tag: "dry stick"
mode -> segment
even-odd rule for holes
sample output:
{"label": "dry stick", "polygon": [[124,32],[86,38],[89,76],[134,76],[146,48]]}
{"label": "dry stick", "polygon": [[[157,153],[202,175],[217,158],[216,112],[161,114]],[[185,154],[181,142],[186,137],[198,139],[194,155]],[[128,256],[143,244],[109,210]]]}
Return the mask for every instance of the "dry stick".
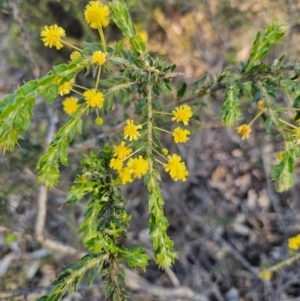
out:
{"label": "dry stick", "polygon": [[[164,288],[151,284],[147,281],[142,278],[129,269],[123,266],[125,272],[126,280],[126,284],[128,288],[134,291],[138,291],[146,293],[150,295],[168,299],[180,298],[184,298],[184,300],[199,301],[208,301],[207,297],[186,287],[179,286],[175,288]],[[55,241],[47,239],[43,240],[39,241],[43,246],[66,255],[73,255],[79,258],[83,257],[87,253],[81,252],[71,246]],[[36,239],[36,237],[29,234],[25,234],[11,229],[6,227],[0,226],[0,231],[2,232],[15,234],[18,237],[25,237],[31,239]],[[48,290],[47,287],[43,289]]]}
{"label": "dry stick", "polygon": [[[43,233],[45,226],[47,210],[47,201],[48,191],[45,185],[41,184],[40,187],[37,201],[38,205],[38,209],[36,221],[35,226],[35,232],[36,238],[39,242],[40,241],[44,240],[43,235]],[[57,122],[58,124],[58,119],[52,108],[46,104],[49,121],[49,124],[47,134],[45,140],[45,149],[50,144],[55,134],[56,128]]]}
{"label": "dry stick", "polygon": [[40,73],[40,69],[37,63],[36,57],[30,43],[31,39],[26,30],[25,25],[18,8],[18,5],[15,0],[9,0],[8,2],[10,7],[12,10],[13,16],[16,22],[18,23],[21,35],[22,45],[23,47],[24,45],[25,52],[27,55],[30,61],[31,66],[28,68],[31,73],[32,71],[34,78],[38,78]]}
{"label": "dry stick", "polygon": [[206,8],[207,12],[207,16],[212,25],[212,26],[227,50],[233,49],[228,41],[222,34],[217,23],[216,24],[215,19],[212,13],[210,6],[210,1],[206,0],[203,0],[203,2]]}
{"label": "dry stick", "polygon": [[83,143],[77,144],[73,147],[72,148],[68,148],[68,154],[71,154],[84,151],[93,147],[95,147],[94,146],[98,140],[104,139],[108,137],[114,136],[114,135],[122,130],[126,122],[124,121],[113,128],[111,129],[107,132],[100,134],[94,138],[84,141]]}
{"label": "dry stick", "polygon": [[29,288],[17,290],[8,291],[4,292],[0,292],[0,300],[16,300],[12,298],[15,298],[21,296],[26,296],[34,294],[46,294],[50,292],[52,288],[48,287],[36,287],[34,288]]}
{"label": "dry stick", "polygon": [[280,208],[279,205],[279,200],[277,194],[276,194],[272,183],[270,179],[269,178],[270,173],[270,169],[268,166],[262,150],[260,147],[261,159],[262,159],[263,167],[266,179],[267,179],[266,184],[267,182],[267,192],[275,212],[279,223],[279,226],[283,234],[286,235],[288,231],[286,223]]}
{"label": "dry stick", "polygon": [[202,218],[197,215],[193,214],[190,214],[190,217],[194,220],[201,224],[202,227],[209,233],[210,233],[215,241],[218,242],[237,260],[250,272],[255,276],[255,278],[259,279],[258,274],[258,273],[252,265],[229,243],[225,240],[208,226],[207,225],[203,220]]}
{"label": "dry stick", "polygon": [[178,300],[180,297],[183,300],[206,301],[210,300],[206,296],[192,290],[192,289],[185,287],[168,288],[164,288],[154,285],[150,284],[150,283],[139,276],[129,269],[125,269],[126,283],[129,288],[133,290],[143,292],[153,296],[159,297],[164,299],[174,299]]}
{"label": "dry stick", "polygon": [[[31,65],[30,71],[32,71],[34,77],[39,77],[40,69],[37,63],[36,56],[31,46],[30,42],[31,40],[25,28],[25,25],[20,13],[19,12],[18,5],[15,0],[9,0],[8,2],[12,10],[15,21],[18,23],[21,32],[21,36],[22,44],[25,49]],[[43,239],[42,235],[45,225],[47,206],[47,190],[45,186],[41,185],[39,190],[38,199],[38,211],[36,223],[35,228],[35,234],[38,240],[42,240]],[[49,145],[54,135],[56,130],[57,118],[52,109],[47,104],[47,112],[49,116],[50,123],[45,141],[45,146]]]}

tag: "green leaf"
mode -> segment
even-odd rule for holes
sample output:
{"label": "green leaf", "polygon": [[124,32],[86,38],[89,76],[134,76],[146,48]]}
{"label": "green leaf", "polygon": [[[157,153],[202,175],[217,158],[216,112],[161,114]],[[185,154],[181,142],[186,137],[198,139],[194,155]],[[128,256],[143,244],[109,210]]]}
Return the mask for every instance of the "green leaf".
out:
{"label": "green leaf", "polygon": [[114,286],[112,282],[108,282],[105,287],[105,296],[108,297],[109,297],[114,287]]}
{"label": "green leaf", "polygon": [[130,46],[132,51],[136,53],[146,52],[146,47],[145,43],[142,38],[138,35],[135,36],[130,38]]}
{"label": "green leaf", "polygon": [[253,68],[255,63],[259,60],[266,56],[266,55],[269,51],[270,47],[275,43],[279,41],[285,34],[287,30],[287,28],[286,24],[278,21],[274,21],[271,25],[267,27],[261,40],[260,37],[260,32],[257,33],[250,55],[250,56],[244,68],[243,67],[243,72],[248,72]]}
{"label": "green leaf", "polygon": [[183,97],[186,91],[187,87],[186,83],[184,82],[180,88],[177,92],[177,99],[179,99]]}
{"label": "green leaf", "polygon": [[236,124],[241,114],[239,107],[239,96],[238,98],[239,88],[234,85],[232,85],[226,90],[225,95],[225,101],[221,109],[219,114],[222,116],[222,124],[226,126],[232,126]]}
{"label": "green leaf", "polygon": [[140,267],[145,271],[146,266],[148,265],[148,260],[149,262],[150,258],[147,254],[145,254],[143,249],[138,247],[134,247],[130,249],[123,252],[122,254],[125,258],[128,265],[133,268]]}
{"label": "green leaf", "polygon": [[273,123],[271,119],[267,119],[265,122],[265,128],[268,133],[270,133],[273,127]]}
{"label": "green leaf", "polygon": [[112,13],[112,18],[115,23],[125,37],[130,38],[136,36],[136,32],[134,28],[127,8],[126,3],[122,0],[114,0],[109,3],[109,7]]}
{"label": "green leaf", "polygon": [[284,162],[280,162],[280,163],[276,165],[272,168],[271,177],[274,180],[278,179],[283,170],[284,166]]}
{"label": "green leaf", "polygon": [[43,296],[37,299],[36,301],[48,301],[48,297],[50,296],[46,295],[44,296]]}
{"label": "green leaf", "polygon": [[94,268],[91,268],[88,273],[88,286],[92,285],[93,281],[94,281],[95,273],[95,272]]}
{"label": "green leaf", "polygon": [[288,160],[288,169],[289,173],[293,173],[294,169],[294,159],[291,157],[289,157]]}
{"label": "green leaf", "polygon": [[56,98],[58,94],[58,87],[57,85],[53,85],[47,89],[46,89],[42,91],[41,91],[40,95],[44,97],[47,102],[47,103],[52,104],[53,102]]}

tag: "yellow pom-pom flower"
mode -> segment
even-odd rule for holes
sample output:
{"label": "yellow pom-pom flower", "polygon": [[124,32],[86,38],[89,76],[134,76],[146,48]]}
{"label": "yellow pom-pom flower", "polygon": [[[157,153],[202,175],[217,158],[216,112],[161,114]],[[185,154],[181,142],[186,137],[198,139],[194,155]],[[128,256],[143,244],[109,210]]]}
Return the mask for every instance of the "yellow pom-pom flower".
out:
{"label": "yellow pom-pom flower", "polygon": [[127,120],[127,124],[124,128],[124,137],[125,139],[129,138],[129,141],[136,140],[140,137],[140,134],[138,130],[142,128],[142,126],[140,125],[135,125],[133,120]]}
{"label": "yellow pom-pom flower", "polygon": [[99,28],[108,26],[109,22],[109,8],[108,6],[101,3],[101,1],[91,1],[86,7],[84,12],[84,16],[86,21],[90,26],[91,28],[95,29],[99,29]]}
{"label": "yellow pom-pom flower", "polygon": [[66,113],[70,115],[71,114],[75,113],[79,106],[77,102],[78,100],[77,98],[73,97],[67,97],[63,102],[63,108]]}
{"label": "yellow pom-pom flower", "polygon": [[193,115],[191,107],[187,105],[183,105],[176,108],[176,109],[172,111],[172,113],[174,116],[172,119],[172,121],[181,122],[183,122],[184,125],[188,125],[189,120],[192,116]]}
{"label": "yellow pom-pom flower", "polygon": [[121,183],[124,184],[133,182],[133,179],[131,173],[132,175],[132,171],[128,168],[126,167],[119,171],[119,176],[121,180]]}
{"label": "yellow pom-pom flower", "polygon": [[123,160],[124,159],[129,156],[132,152],[132,149],[127,147],[126,146],[124,141],[122,141],[119,145],[115,145],[114,148],[114,156],[118,158]]}
{"label": "yellow pom-pom flower", "polygon": [[104,122],[102,118],[101,117],[97,117],[95,120],[95,124],[99,126],[101,126],[103,123]]}
{"label": "yellow pom-pom flower", "polygon": [[259,272],[259,278],[269,281],[270,281],[272,277],[272,273],[269,271],[266,270]]}
{"label": "yellow pom-pom flower", "polygon": [[106,57],[105,53],[104,53],[101,51],[95,51],[92,56],[92,60],[91,58],[92,63],[97,65],[102,66],[106,61]]}
{"label": "yellow pom-pom flower", "polygon": [[265,104],[263,100],[259,100],[261,101],[258,101],[257,106],[258,110],[262,112],[264,112],[268,109],[265,107]]}
{"label": "yellow pom-pom flower", "polygon": [[241,136],[242,140],[247,139],[248,139],[251,132],[251,128],[248,124],[244,124],[242,125],[239,127],[238,127],[237,131],[240,136]]}
{"label": "yellow pom-pom flower", "polygon": [[44,46],[52,48],[53,46],[56,47],[57,50],[61,49],[63,46],[63,44],[61,42],[61,38],[66,36],[65,30],[61,27],[60,27],[56,24],[49,26],[44,26],[41,31],[41,35]]}
{"label": "yellow pom-pom flower", "polygon": [[162,154],[165,156],[168,155],[169,151],[167,148],[163,148],[162,150]]}
{"label": "yellow pom-pom flower", "polygon": [[183,181],[183,182],[187,180],[188,172],[184,163],[185,162],[181,162],[181,157],[176,154],[174,154],[168,156],[168,163],[163,165],[166,172],[168,172],[171,177],[174,181],[178,181],[179,180]]}
{"label": "yellow pom-pom flower", "polygon": [[284,158],[284,151],[281,151],[277,153],[277,156],[278,160],[282,161]]}
{"label": "yellow pom-pom flower", "polygon": [[81,56],[81,53],[78,51],[73,51],[70,56],[70,60],[73,61],[74,61]]}
{"label": "yellow pom-pom flower", "polygon": [[104,94],[99,91],[94,90],[96,89],[90,89],[92,90],[88,90],[83,93],[84,98],[86,102],[89,106],[94,107],[102,108],[104,100]]}
{"label": "yellow pom-pom flower", "polygon": [[299,248],[300,250],[300,234],[297,235],[288,239],[288,245],[289,253],[291,254],[298,250]]}
{"label": "yellow pom-pom flower", "polygon": [[58,91],[59,95],[61,95],[62,96],[70,93],[72,88],[72,84],[74,83],[74,79],[71,80],[71,81],[63,83],[63,84],[58,87]]}
{"label": "yellow pom-pom flower", "polygon": [[110,162],[110,167],[115,170],[120,171],[123,167],[123,163],[121,159],[117,158],[112,158]]}
{"label": "yellow pom-pom flower", "polygon": [[185,129],[180,129],[182,128],[178,127],[174,129],[173,134],[174,139],[175,143],[183,143],[189,140],[188,134],[189,135],[190,135],[190,131]]}
{"label": "yellow pom-pom flower", "polygon": [[148,161],[146,160],[140,155],[138,158],[130,158],[127,164],[127,167],[131,170],[134,177],[138,179],[139,179],[147,173],[148,169]]}

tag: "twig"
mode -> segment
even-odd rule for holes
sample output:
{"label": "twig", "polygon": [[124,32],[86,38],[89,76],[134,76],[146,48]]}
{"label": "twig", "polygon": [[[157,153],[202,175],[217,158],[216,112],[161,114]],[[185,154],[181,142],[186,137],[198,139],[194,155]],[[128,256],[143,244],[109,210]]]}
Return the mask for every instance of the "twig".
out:
{"label": "twig", "polygon": [[122,130],[126,122],[124,121],[105,133],[100,134],[96,137],[85,141],[85,142],[78,144],[71,148],[68,148],[68,154],[71,154],[81,152],[91,148],[94,147],[94,146],[98,140],[104,139],[108,137],[110,137],[114,135]]}
{"label": "twig", "polygon": [[15,0],[9,0],[8,3],[12,10],[13,16],[16,22],[18,23],[21,35],[20,34],[21,39],[21,43],[24,48],[30,62],[30,68],[28,68],[31,73],[32,71],[34,78],[38,78],[40,74],[40,69],[37,63],[36,56],[31,46],[30,42],[31,40],[26,30],[24,22],[22,17],[19,11],[18,5]]}
{"label": "twig", "polygon": [[235,259],[241,263],[241,265],[245,267],[251,274],[255,276],[255,278],[259,279],[258,274],[258,273],[246,259],[229,243],[225,240],[208,226],[204,222],[201,217],[198,216],[193,214],[189,214],[190,218],[191,218],[199,223],[201,223],[201,225],[207,232],[211,234],[214,240],[222,245]]}
{"label": "twig", "polygon": [[228,41],[227,40],[222,34],[217,23],[216,24],[215,19],[212,13],[210,8],[210,4],[208,0],[203,0],[203,2],[206,8],[207,12],[207,16],[212,25],[212,26],[227,50],[229,50],[232,48]]}
{"label": "twig", "polygon": [[36,287],[34,288],[29,288],[17,290],[8,291],[4,292],[0,292],[0,300],[6,300],[4,299],[10,300],[14,300],[13,298],[20,296],[25,296],[33,294],[46,294],[50,292],[51,291],[51,287]]}
{"label": "twig", "polygon": [[[151,284],[127,268],[123,267],[125,272],[126,280],[126,284],[128,288],[134,291],[138,291],[146,293],[150,295],[167,299],[182,298],[185,300],[200,301],[209,301],[207,297],[194,291],[190,288],[178,286],[178,287],[170,289],[171,288],[164,288]],[[59,242],[47,239],[41,239],[39,240],[35,237],[31,235],[22,233],[8,228],[0,226],[0,231],[8,233],[11,232],[20,237],[24,236],[31,239],[34,238],[40,242],[43,246],[54,251],[57,251],[63,254],[67,255],[71,255],[75,256],[79,258],[83,257],[86,253],[79,251],[73,247]],[[11,296],[11,293],[7,292],[7,296]],[[23,292],[31,293],[25,290]],[[3,297],[4,299],[9,297]],[[46,290],[49,291],[49,289]]]}
{"label": "twig", "polygon": [[45,226],[47,207],[47,188],[43,185],[42,184],[39,188],[38,199],[38,211],[35,226],[35,234],[38,239],[42,239],[43,231]]}
{"label": "twig", "polygon": [[[179,101],[172,103],[166,106],[177,106],[186,103],[188,103],[198,98],[200,98],[226,88],[226,83],[220,83],[212,85],[209,87],[204,87],[194,94],[190,96],[188,96],[184,98]],[[263,78],[269,75],[276,75],[287,72],[292,71],[294,71],[296,66],[300,68],[300,64],[295,64],[293,65],[289,65],[275,71],[265,72],[266,71],[253,75],[246,75],[240,79],[240,83],[244,83],[259,80],[257,79]]]}
{"label": "twig", "polygon": [[125,269],[126,281],[127,286],[132,290],[143,292],[148,294],[154,296],[164,299],[169,299],[173,300],[182,298],[183,300],[206,301],[210,300],[206,296],[196,292],[189,288],[185,287],[178,287],[170,289],[171,288],[164,288],[151,284],[147,281],[137,275],[129,269]]}
{"label": "twig", "polygon": [[261,148],[260,147],[261,159],[262,159],[263,167],[266,179],[267,188],[267,192],[275,212],[278,220],[279,226],[283,234],[286,235],[288,231],[286,223],[280,208],[279,205],[279,200],[277,195],[274,190],[273,184],[269,178],[270,173],[270,169],[268,166]]}
{"label": "twig", "polygon": [[[48,191],[46,187],[42,184],[40,186],[37,202],[38,204],[38,209],[36,221],[35,226],[35,233],[36,237],[39,241],[44,239],[43,238],[43,232],[45,227],[47,211],[47,201]],[[58,119],[52,108],[46,104],[45,105],[47,106],[47,110],[49,122],[47,134],[45,140],[45,148],[50,144],[55,134],[56,128],[57,122],[58,124]]]}

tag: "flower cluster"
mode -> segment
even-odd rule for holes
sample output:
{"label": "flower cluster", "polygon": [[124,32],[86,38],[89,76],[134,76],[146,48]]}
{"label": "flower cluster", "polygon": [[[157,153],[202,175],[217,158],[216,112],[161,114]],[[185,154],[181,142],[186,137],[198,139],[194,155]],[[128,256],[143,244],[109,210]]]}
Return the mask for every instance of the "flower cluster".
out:
{"label": "flower cluster", "polygon": [[171,155],[167,156],[168,161],[167,164],[164,164],[164,168],[166,172],[168,172],[172,179],[175,181],[181,180],[182,181],[186,181],[188,175],[188,171],[187,170],[184,162],[181,162],[181,157],[176,154]]}
{"label": "flower cluster", "polygon": [[[129,158],[132,153],[132,149],[126,146],[124,140],[118,145],[114,145],[114,158],[111,159],[110,163],[110,167],[118,172],[120,179],[122,184],[131,183],[135,179],[139,179],[147,173],[148,169],[148,161],[140,155],[134,158]],[[127,160],[128,159],[127,163],[125,167],[123,167],[123,162]]]}

